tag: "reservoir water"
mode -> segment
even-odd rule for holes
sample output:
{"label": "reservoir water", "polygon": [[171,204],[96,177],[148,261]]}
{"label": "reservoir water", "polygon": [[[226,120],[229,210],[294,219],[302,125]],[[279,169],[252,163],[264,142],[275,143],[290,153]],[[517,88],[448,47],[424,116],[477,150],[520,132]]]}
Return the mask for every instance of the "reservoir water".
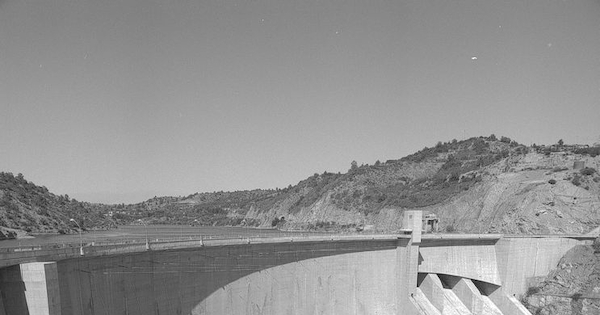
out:
{"label": "reservoir water", "polygon": [[274,229],[264,229],[237,227],[187,226],[189,225],[128,225],[126,226],[120,226],[116,229],[91,231],[84,231],[81,235],[81,241],[79,234],[59,235],[61,234],[50,234],[36,235],[30,238],[0,241],[0,248],[57,245],[55,246],[70,245],[78,245],[80,241],[87,245],[96,244],[134,242],[145,242],[147,238],[150,243],[159,241],[172,240],[209,239],[244,238],[298,236],[310,234],[317,235],[326,233],[293,232],[281,231]]}

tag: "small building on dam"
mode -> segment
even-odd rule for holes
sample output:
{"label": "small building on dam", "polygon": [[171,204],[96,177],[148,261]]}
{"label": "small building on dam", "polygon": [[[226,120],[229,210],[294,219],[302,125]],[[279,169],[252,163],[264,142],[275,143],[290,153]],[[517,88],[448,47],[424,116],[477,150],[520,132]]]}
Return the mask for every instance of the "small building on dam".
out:
{"label": "small building on dam", "polygon": [[84,255],[80,255],[80,248],[37,248],[27,251],[8,251],[0,253],[0,315],[114,315],[263,314],[267,315],[294,314],[390,314],[405,315],[428,314],[531,314],[519,303],[519,297],[526,292],[529,279],[548,275],[568,249],[581,244],[590,244],[594,238],[589,236],[510,236],[500,235],[422,234],[423,224],[421,211],[406,211],[405,216],[405,233],[397,235],[342,235],[229,240],[197,241],[153,244],[149,250],[142,244],[86,247]]}

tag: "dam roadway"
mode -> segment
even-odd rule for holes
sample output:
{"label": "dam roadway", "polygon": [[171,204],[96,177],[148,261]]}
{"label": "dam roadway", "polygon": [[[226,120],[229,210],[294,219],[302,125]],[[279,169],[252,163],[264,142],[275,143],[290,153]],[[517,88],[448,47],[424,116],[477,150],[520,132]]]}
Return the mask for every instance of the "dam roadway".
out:
{"label": "dam roadway", "polygon": [[408,211],[414,215],[404,233],[392,235],[345,235],[257,238],[221,240],[194,240],[153,244],[148,249],[144,243],[85,247],[82,257],[79,247],[45,248],[1,252],[0,263],[0,315],[27,314],[71,315],[158,314],[530,314],[516,299],[526,291],[529,279],[546,276],[568,250],[577,245],[590,244],[594,236],[541,236],[521,237],[497,235],[420,234],[420,213]]}

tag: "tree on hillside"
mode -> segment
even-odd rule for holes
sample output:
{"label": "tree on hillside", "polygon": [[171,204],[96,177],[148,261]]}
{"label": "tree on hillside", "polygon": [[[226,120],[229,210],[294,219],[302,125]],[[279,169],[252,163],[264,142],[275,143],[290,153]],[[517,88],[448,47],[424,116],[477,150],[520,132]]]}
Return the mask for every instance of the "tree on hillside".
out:
{"label": "tree on hillside", "polygon": [[564,143],[563,139],[559,139],[561,140],[558,140],[558,144],[559,146],[563,146],[564,144]]}
{"label": "tree on hillside", "polygon": [[489,137],[489,140],[492,141],[497,141],[497,136],[496,138],[495,134],[491,134]]}
{"label": "tree on hillside", "polygon": [[356,161],[354,159],[351,163],[351,167],[350,170],[353,171],[359,168],[358,167],[358,166]]}

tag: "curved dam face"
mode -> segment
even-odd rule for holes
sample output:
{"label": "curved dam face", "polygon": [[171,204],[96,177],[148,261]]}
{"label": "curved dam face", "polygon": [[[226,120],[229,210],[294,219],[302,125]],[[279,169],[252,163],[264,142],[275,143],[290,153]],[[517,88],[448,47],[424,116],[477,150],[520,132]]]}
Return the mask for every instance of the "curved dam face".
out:
{"label": "curved dam face", "polygon": [[155,314],[387,314],[396,314],[397,283],[399,270],[397,248],[403,240],[372,241],[256,244],[232,245],[181,250],[149,252],[112,256],[70,259],[57,262],[61,314],[128,314],[132,315]]}
{"label": "curved dam face", "polygon": [[531,314],[518,302],[518,296],[526,291],[529,281],[536,277],[544,276],[555,267],[563,254],[578,244],[591,243],[595,236],[534,236],[522,237],[494,235],[421,235],[419,211],[407,211],[413,218],[413,228],[401,235],[313,237],[301,239],[266,239],[223,241],[155,244],[150,251],[139,245],[127,247],[86,248],[85,256],[79,256],[78,250],[66,257],[63,251],[18,252],[6,254],[7,267],[0,268],[0,315],[78,315],[265,314],[395,314],[399,315],[478,314]]}

